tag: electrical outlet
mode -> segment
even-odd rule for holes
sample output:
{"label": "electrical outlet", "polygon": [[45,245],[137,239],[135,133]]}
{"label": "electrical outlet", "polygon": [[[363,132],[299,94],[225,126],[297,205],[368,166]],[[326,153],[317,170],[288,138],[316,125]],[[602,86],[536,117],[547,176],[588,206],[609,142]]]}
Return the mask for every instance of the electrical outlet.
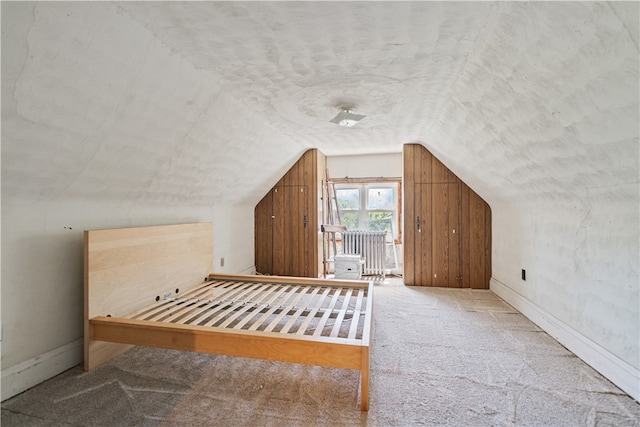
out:
{"label": "electrical outlet", "polygon": [[225,260],[223,256],[220,260],[220,266],[223,267],[224,267]]}
{"label": "electrical outlet", "polygon": [[523,269],[521,271],[521,277],[523,281],[526,281],[526,271],[527,270]]}

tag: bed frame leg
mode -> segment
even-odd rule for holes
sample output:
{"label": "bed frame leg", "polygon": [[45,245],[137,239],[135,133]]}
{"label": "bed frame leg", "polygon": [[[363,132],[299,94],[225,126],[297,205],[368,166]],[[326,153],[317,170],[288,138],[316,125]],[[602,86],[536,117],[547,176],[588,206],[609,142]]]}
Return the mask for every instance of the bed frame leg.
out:
{"label": "bed frame leg", "polygon": [[360,407],[361,411],[368,411],[369,403],[369,379],[370,369],[369,352],[369,348],[363,348],[362,357],[361,378],[360,385]]}

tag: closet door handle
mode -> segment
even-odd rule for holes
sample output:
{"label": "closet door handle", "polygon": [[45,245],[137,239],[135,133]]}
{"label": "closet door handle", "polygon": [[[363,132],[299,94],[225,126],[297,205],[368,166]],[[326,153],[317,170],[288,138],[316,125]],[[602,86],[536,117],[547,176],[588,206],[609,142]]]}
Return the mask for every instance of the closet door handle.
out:
{"label": "closet door handle", "polygon": [[303,218],[303,223],[305,229],[307,226],[307,217],[305,214]]}
{"label": "closet door handle", "polygon": [[418,216],[417,219],[416,223],[419,234],[421,231],[421,225],[420,216]]}

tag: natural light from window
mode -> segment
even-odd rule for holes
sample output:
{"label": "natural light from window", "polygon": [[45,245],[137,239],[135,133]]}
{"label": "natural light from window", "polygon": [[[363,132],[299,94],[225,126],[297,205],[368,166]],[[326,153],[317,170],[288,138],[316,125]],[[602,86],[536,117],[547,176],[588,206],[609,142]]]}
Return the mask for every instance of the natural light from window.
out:
{"label": "natural light from window", "polygon": [[340,221],[349,230],[387,231],[387,241],[395,241],[398,237],[398,192],[399,184],[392,182],[366,183],[356,184],[350,183],[336,184],[335,189]]}

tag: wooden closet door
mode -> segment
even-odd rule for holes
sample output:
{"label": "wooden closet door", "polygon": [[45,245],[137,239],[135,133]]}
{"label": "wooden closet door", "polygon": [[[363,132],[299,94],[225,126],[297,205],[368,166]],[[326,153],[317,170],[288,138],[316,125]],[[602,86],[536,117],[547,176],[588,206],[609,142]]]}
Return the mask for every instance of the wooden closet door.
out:
{"label": "wooden closet door", "polygon": [[448,222],[448,243],[449,249],[448,256],[448,287],[462,287],[462,249],[461,226],[461,221],[462,213],[461,208],[462,204],[461,195],[461,182],[456,183],[451,183],[447,184],[448,190],[448,211],[449,215]]}
{"label": "wooden closet door", "polygon": [[326,199],[323,195],[324,176],[326,168],[326,157],[316,149],[306,151],[301,157],[263,198],[256,206],[254,211],[255,217],[255,261],[256,269],[259,273],[311,277],[318,277],[323,273],[322,238],[319,225],[323,216]]}
{"label": "wooden closet door", "polygon": [[404,227],[405,248],[404,255],[404,279],[406,285],[425,286],[479,288],[488,289],[491,276],[491,211],[490,206],[427,150],[419,144],[406,144],[403,150],[403,175],[405,192]]}
{"label": "wooden closet door", "polygon": [[432,188],[432,204],[433,208],[431,211],[432,235],[431,256],[433,272],[429,286],[448,287],[449,247],[449,227],[448,222],[449,218],[448,205],[449,203],[448,184],[426,184]]}
{"label": "wooden closet door", "polygon": [[307,203],[307,186],[291,185],[293,186],[277,186],[272,190],[273,204],[272,222],[273,220],[272,249],[273,259],[272,274],[276,275],[297,276],[303,276],[308,275],[308,236],[307,229],[309,218],[306,211]]}
{"label": "wooden closet door", "polygon": [[433,272],[431,286],[444,287],[461,287],[460,270],[461,249],[460,228],[459,224],[461,211],[460,188],[459,183],[440,183],[431,185],[432,191],[432,204],[433,208],[431,212],[432,222],[432,251],[431,255]]}
{"label": "wooden closet door", "polygon": [[413,230],[404,230],[413,234],[412,240],[414,253],[413,257],[414,261],[410,272],[406,271],[409,266],[405,266],[405,271],[412,280],[412,284],[419,286],[461,287],[461,272],[460,203],[460,185],[456,183],[422,183],[414,185],[414,195],[415,205],[413,209],[414,213]]}
{"label": "wooden closet door", "polygon": [[432,249],[433,235],[433,224],[431,216],[432,204],[432,188],[430,184],[415,184],[415,199],[416,203],[414,216],[413,220],[414,228],[413,232],[415,236],[415,246],[414,278],[414,284],[418,286],[432,286],[433,268]]}
{"label": "wooden closet door", "polygon": [[254,211],[255,217],[254,233],[255,243],[255,259],[256,271],[263,274],[267,273],[272,274],[273,270],[273,229],[274,223],[273,194],[273,190],[268,192],[261,201],[256,206]]}
{"label": "wooden closet door", "polygon": [[468,268],[469,286],[472,288],[488,288],[491,277],[491,211],[489,207],[473,190],[469,190],[468,206],[469,212],[469,222],[468,226],[470,238],[469,239],[469,259]]}
{"label": "wooden closet door", "polygon": [[423,205],[431,198],[426,197],[423,203],[423,193],[420,185],[423,166],[422,151],[419,145],[413,144],[406,144],[403,150],[403,186],[405,190],[403,198],[404,202],[403,219],[404,228],[403,232],[404,242],[403,276],[405,285],[418,286],[422,281],[423,246],[424,242],[422,231],[424,224],[424,220],[427,216],[428,206]]}

